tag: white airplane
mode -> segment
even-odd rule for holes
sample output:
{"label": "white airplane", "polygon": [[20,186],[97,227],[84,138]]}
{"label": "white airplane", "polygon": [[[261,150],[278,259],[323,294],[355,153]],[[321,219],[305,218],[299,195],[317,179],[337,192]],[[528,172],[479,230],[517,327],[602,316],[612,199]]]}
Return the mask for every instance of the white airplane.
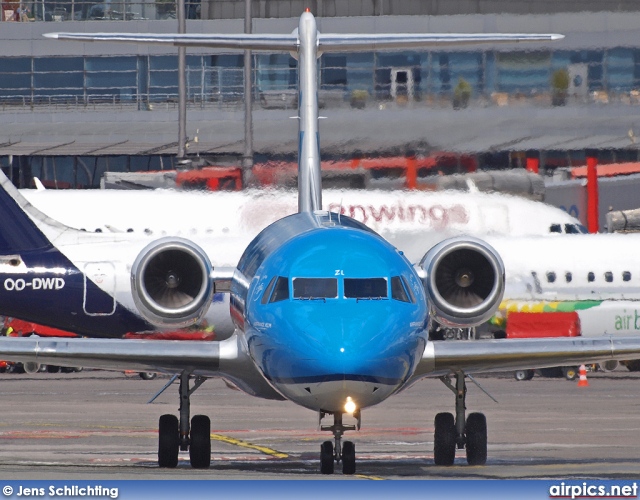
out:
{"label": "white airplane", "polygon": [[[626,254],[616,256],[617,264],[605,259],[581,258],[582,252],[574,253],[583,245],[570,239],[554,237],[561,233],[574,235],[586,232],[578,220],[559,209],[546,204],[506,194],[451,191],[391,191],[323,190],[323,208],[359,220],[403,251],[412,262],[416,262],[435,244],[449,237],[466,234],[485,238],[503,256],[507,278],[504,298],[494,318],[484,329],[496,333],[506,330],[509,312],[576,312],[579,317],[582,336],[600,336],[604,334],[628,335],[640,332],[640,282],[631,276],[637,262],[634,237],[614,235],[594,235],[587,238],[590,255],[608,255],[613,247]],[[198,242],[204,235],[228,240],[227,250],[236,252],[231,260],[239,259],[247,243],[263,229],[280,218],[296,212],[296,192],[281,190],[262,190],[239,192],[202,192],[167,190],[142,191],[98,190],[47,190],[22,189],[21,194],[39,210],[67,226],[92,231],[142,234],[151,241],[159,236],[184,236]],[[218,294],[211,307],[216,333],[220,338],[228,338],[235,330],[228,314],[228,295]],[[554,236],[548,241],[534,243],[541,251],[533,255],[526,249],[530,242],[522,236]]]}
{"label": "white airplane", "polygon": [[[201,234],[246,236],[251,239],[272,222],[297,212],[297,193],[290,190],[273,189],[224,192],[181,191],[164,189],[136,191],[122,190],[67,190],[23,189],[19,192],[35,207],[52,218],[70,227],[99,232],[143,232],[154,235],[180,235],[191,236]],[[562,210],[547,204],[507,194],[458,191],[421,191],[337,190],[323,190],[323,209],[349,216],[361,222],[388,239],[405,237],[432,238],[439,241],[447,237],[464,234],[482,236],[490,234],[518,236],[556,233],[579,234],[587,231],[579,221]]]}
{"label": "white airplane", "polygon": [[[485,322],[496,310],[504,293],[504,266],[497,252],[487,243],[472,237],[455,237],[435,245],[415,267],[402,252],[361,223],[345,215],[323,211],[320,177],[316,63],[320,52],[414,48],[441,43],[554,39],[555,35],[343,35],[318,33],[312,13],[303,13],[297,30],[288,35],[213,35],[53,34],[60,39],[136,42],[293,52],[299,60],[299,169],[298,212],[270,224],[250,242],[236,265],[228,271],[213,266],[232,257],[224,253],[227,242],[215,237],[195,241],[171,235],[151,241],[134,233],[90,233],[70,229],[35,210],[1,174],[0,180],[0,313],[83,333],[90,337],[119,337],[126,331],[187,327],[206,317],[215,290],[231,290],[230,311],[237,331],[225,341],[191,342],[110,338],[67,339],[0,338],[0,358],[25,362],[174,373],[180,380],[180,416],[162,415],[159,424],[158,461],[162,467],[176,467],[180,450],[188,450],[192,467],[210,466],[210,420],[201,414],[190,419],[190,397],[206,377],[222,377],[256,398],[286,399],[334,420],[332,425],[320,427],[334,436],[320,446],[320,471],[330,475],[337,461],[346,475],[356,471],[355,444],[341,440],[345,432],[360,428],[362,411],[383,401],[425,376],[440,377],[455,393],[455,413],[438,413],[435,418],[434,461],[442,465],[453,465],[456,448],[465,449],[468,464],[485,464],[487,453],[486,419],[482,413],[465,414],[466,374],[490,370],[509,370],[630,358],[640,355],[640,336],[538,340],[479,340],[472,342],[434,342],[427,339],[430,320],[464,328]],[[344,423],[344,414],[353,416],[355,424]]]}

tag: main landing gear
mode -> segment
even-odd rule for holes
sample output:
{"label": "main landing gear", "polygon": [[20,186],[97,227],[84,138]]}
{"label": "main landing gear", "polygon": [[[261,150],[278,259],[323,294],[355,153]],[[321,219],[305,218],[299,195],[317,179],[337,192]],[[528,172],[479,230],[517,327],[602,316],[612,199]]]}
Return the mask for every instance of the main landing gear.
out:
{"label": "main landing gear", "polygon": [[359,409],[353,415],[357,420],[356,425],[344,425],[342,420],[343,412],[320,412],[319,417],[320,423],[326,415],[333,415],[334,423],[330,426],[326,426],[320,425],[320,430],[325,431],[329,431],[333,432],[335,445],[329,440],[322,443],[320,454],[321,474],[334,474],[334,464],[342,462],[342,474],[349,475],[355,474],[356,470],[356,463],[355,446],[353,442],[349,441],[342,442],[342,436],[346,430],[359,430],[361,423],[361,417]]}
{"label": "main landing gear", "polygon": [[452,465],[454,461],[456,448],[461,449],[466,447],[466,457],[469,465],[485,465],[487,456],[487,432],[486,417],[481,413],[472,413],[465,419],[466,405],[465,407],[466,391],[465,374],[461,372],[455,372],[456,383],[455,387],[447,376],[440,379],[456,394],[456,412],[455,421],[452,413],[438,413],[435,418],[434,447],[434,460],[436,465]]}
{"label": "main landing gear", "polygon": [[159,420],[158,463],[160,467],[169,468],[175,468],[178,463],[178,455],[180,450],[189,452],[191,467],[196,468],[209,468],[211,459],[210,418],[204,415],[195,415],[191,420],[191,425],[189,424],[190,412],[190,397],[204,381],[204,377],[195,377],[193,387],[189,388],[190,373],[183,371],[180,375],[180,397],[179,420],[175,415],[169,414],[162,415]]}

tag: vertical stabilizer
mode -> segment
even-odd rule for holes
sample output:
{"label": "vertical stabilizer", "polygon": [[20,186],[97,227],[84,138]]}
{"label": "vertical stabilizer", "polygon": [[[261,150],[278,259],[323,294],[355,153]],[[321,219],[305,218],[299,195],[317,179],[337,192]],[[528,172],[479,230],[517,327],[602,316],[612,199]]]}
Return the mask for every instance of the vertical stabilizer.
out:
{"label": "vertical stabilizer", "polygon": [[21,195],[4,173],[0,171],[0,256],[34,250],[45,249],[51,247],[50,241],[65,231],[66,227],[51,219],[37,210]]}
{"label": "vertical stabilizer", "polygon": [[299,81],[299,116],[298,187],[298,198],[299,212],[311,212],[322,209],[321,179],[320,164],[317,89],[318,34],[315,17],[308,11],[301,15],[298,31],[299,42],[298,49]]}

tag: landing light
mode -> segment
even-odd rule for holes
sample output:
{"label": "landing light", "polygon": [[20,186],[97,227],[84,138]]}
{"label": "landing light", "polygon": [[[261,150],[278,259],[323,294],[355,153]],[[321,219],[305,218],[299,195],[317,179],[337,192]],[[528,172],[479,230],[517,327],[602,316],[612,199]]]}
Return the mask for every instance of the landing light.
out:
{"label": "landing light", "polygon": [[353,414],[356,410],[357,408],[355,403],[352,399],[351,397],[347,397],[346,402],[344,406],[344,409],[346,413]]}

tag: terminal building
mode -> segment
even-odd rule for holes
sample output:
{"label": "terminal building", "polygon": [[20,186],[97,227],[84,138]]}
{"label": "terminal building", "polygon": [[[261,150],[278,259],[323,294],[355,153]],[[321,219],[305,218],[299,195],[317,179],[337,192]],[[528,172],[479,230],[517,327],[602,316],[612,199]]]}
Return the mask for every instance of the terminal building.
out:
{"label": "terminal building", "polygon": [[[479,168],[522,167],[527,152],[536,151],[544,169],[584,163],[585,149],[599,149],[600,161],[637,161],[640,126],[640,5],[633,0],[529,1],[312,0],[311,5],[322,32],[536,32],[565,34],[558,42],[439,48],[421,51],[329,54],[319,58],[320,103],[327,118],[321,125],[323,156],[340,160],[357,156],[474,154]],[[42,37],[43,33],[60,31],[97,32],[176,32],[174,1],[28,1],[22,4],[3,0],[0,45],[5,49],[0,57],[0,167],[11,173],[17,185],[28,186],[33,174],[68,186],[97,187],[104,171],[162,170],[176,166],[178,69],[176,48],[134,45],[60,42]],[[243,55],[232,52],[188,49],[187,66],[189,156],[234,162],[243,152]],[[289,119],[296,104],[297,61],[288,54],[253,53],[254,145],[256,162],[272,158],[295,159],[297,123]],[[244,0],[187,2],[187,33],[243,33]],[[256,0],[252,1],[253,33],[291,32],[307,2],[295,0]],[[16,17],[19,6],[27,13]]]}

